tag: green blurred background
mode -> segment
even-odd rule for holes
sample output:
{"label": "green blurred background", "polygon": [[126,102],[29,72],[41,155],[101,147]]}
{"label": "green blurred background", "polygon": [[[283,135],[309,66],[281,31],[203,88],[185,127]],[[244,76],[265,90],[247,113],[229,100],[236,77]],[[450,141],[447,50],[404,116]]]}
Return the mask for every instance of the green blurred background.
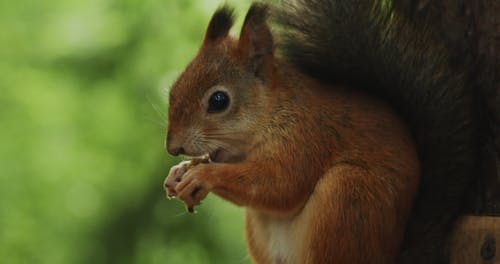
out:
{"label": "green blurred background", "polygon": [[[157,0],[20,0],[0,1],[0,263],[250,263],[244,246],[243,209],[210,195],[195,215],[187,214],[181,201],[165,199],[162,184],[170,166],[179,161],[168,156],[163,148],[166,126],[168,87],[196,52],[208,20],[221,1]],[[250,1],[226,1],[236,7],[240,22]]]}

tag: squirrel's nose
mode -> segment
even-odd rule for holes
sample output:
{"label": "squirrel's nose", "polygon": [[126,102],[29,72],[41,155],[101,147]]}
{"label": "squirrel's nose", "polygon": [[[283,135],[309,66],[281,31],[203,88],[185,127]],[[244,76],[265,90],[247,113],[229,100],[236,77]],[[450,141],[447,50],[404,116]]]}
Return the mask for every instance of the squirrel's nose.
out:
{"label": "squirrel's nose", "polygon": [[172,139],[171,133],[168,133],[168,135],[166,141],[166,148],[168,152],[169,153],[174,156],[175,156],[186,153],[185,152],[185,151],[181,144],[175,140]]}
{"label": "squirrel's nose", "polygon": [[170,147],[170,146],[167,148],[169,153],[174,156],[178,156],[178,155],[186,153],[185,152],[185,151],[183,147]]}

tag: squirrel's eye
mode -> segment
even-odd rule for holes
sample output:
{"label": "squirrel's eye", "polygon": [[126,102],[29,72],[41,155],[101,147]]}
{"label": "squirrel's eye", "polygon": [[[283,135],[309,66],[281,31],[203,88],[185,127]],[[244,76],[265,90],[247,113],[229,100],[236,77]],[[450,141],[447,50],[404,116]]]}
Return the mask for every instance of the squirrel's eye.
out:
{"label": "squirrel's eye", "polygon": [[229,97],[227,93],[220,91],[215,91],[210,97],[208,103],[208,112],[211,113],[215,113],[220,112],[224,110],[228,107],[229,103]]}

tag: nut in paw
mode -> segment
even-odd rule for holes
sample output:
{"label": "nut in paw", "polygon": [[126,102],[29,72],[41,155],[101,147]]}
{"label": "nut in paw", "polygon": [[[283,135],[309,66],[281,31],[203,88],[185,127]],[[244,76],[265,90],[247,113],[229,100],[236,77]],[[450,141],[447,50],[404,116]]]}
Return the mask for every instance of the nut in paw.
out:
{"label": "nut in paw", "polygon": [[185,203],[187,208],[189,212],[194,212],[194,206],[199,205],[206,196],[213,186],[209,180],[208,175],[203,172],[207,171],[202,169],[207,167],[202,165],[194,167],[187,172],[183,177],[182,181],[175,187],[175,191],[177,194],[177,198],[181,200]]}

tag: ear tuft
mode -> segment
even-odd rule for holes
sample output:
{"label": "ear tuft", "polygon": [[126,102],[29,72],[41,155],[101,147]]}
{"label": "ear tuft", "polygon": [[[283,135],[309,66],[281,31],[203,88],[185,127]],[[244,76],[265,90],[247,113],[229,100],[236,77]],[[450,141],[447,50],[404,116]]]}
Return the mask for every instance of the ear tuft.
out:
{"label": "ear tuft", "polygon": [[256,26],[265,24],[267,19],[268,13],[268,5],[262,3],[254,2],[251,6],[245,18],[244,25],[251,25]]}
{"label": "ear tuft", "polygon": [[266,22],[268,14],[268,5],[260,3],[253,3],[248,12],[245,18],[240,36],[240,49],[247,52],[247,55],[254,58],[272,54],[273,52],[273,38],[269,28]]}
{"label": "ear tuft", "polygon": [[215,41],[221,38],[226,37],[228,33],[234,22],[234,10],[225,4],[224,6],[219,7],[212,17],[209,23],[205,36],[205,41]]}
{"label": "ear tuft", "polygon": [[243,24],[238,45],[239,52],[243,58],[250,62],[251,69],[256,73],[254,74],[264,80],[269,72],[269,65],[270,65],[274,55],[274,48],[273,37],[269,27],[266,22],[268,15],[269,8],[268,5],[260,3],[253,3],[246,16]]}

